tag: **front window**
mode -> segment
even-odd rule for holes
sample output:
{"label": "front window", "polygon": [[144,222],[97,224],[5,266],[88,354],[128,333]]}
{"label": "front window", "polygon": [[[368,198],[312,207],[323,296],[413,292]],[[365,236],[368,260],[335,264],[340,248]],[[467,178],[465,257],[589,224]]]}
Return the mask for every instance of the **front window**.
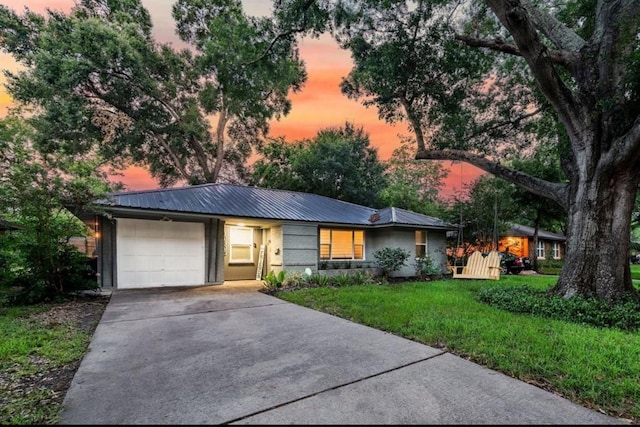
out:
{"label": "front window", "polygon": [[545,254],[544,242],[542,241],[538,241],[537,244],[536,251],[536,255],[538,259],[543,259],[546,257]]}
{"label": "front window", "polygon": [[364,260],[364,231],[360,230],[330,229],[320,228],[320,259],[327,260]]}
{"label": "front window", "polygon": [[417,230],[415,232],[415,253],[417,258],[422,258],[426,256],[427,252],[427,231]]}
{"label": "front window", "polygon": [[558,242],[553,242],[553,258],[556,259],[560,259],[560,246]]}
{"label": "front window", "polygon": [[249,228],[235,227],[230,227],[229,232],[229,246],[230,250],[229,263],[253,263],[253,229]]}

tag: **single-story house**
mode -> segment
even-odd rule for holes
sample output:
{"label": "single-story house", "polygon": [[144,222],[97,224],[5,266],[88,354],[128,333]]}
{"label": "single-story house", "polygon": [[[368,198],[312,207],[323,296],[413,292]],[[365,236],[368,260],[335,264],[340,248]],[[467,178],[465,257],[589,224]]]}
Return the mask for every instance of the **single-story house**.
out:
{"label": "single-story house", "polygon": [[566,239],[564,235],[543,230],[538,229],[538,238],[537,247],[534,243],[534,234],[535,228],[518,224],[513,224],[512,226],[499,241],[499,250],[504,251],[508,251],[516,255],[530,257],[533,261],[534,257],[539,260],[550,259],[559,260],[564,259]]}
{"label": "single-story house", "polygon": [[[446,232],[456,227],[440,219],[397,208],[376,209],[313,194],[218,183],[185,187],[116,193],[94,204],[95,210],[80,217],[95,230],[98,282],[101,287],[132,288],[218,284],[232,280],[257,280],[270,271],[328,273],[332,267],[353,268],[371,267],[375,262],[374,251],[386,247],[402,247],[414,257],[429,255],[442,272],[446,271]],[[394,273],[396,277],[410,277],[416,275],[411,257],[406,266]]]}

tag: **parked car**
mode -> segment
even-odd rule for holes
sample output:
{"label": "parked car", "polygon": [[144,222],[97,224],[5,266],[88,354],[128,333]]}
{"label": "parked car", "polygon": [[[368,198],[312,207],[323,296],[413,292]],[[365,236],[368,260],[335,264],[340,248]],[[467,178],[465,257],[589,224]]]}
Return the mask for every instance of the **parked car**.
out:
{"label": "parked car", "polygon": [[518,256],[508,252],[500,252],[502,271],[503,274],[518,274],[525,270],[532,270],[532,265],[531,261],[528,257]]}

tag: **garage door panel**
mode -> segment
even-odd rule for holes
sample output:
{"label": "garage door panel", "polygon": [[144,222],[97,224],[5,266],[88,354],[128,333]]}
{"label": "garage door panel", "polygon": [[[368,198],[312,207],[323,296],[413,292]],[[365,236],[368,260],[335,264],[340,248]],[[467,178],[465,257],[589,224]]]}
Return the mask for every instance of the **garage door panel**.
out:
{"label": "garage door panel", "polygon": [[204,283],[204,223],[193,223],[124,219],[119,219],[117,232],[118,288],[134,288],[168,286],[200,285]]}
{"label": "garage door panel", "polygon": [[191,256],[179,256],[177,257],[171,257],[171,259],[166,259],[164,265],[164,269],[168,271],[182,271],[186,272],[191,271],[198,269],[200,260]]}

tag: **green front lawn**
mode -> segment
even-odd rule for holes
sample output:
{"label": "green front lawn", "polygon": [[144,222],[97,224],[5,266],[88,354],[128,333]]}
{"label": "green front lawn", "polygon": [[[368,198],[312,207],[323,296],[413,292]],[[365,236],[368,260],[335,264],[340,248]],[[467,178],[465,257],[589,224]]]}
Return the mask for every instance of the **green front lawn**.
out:
{"label": "green front lawn", "polygon": [[385,331],[450,352],[511,376],[554,391],[579,404],[638,422],[640,415],[640,333],[591,326],[578,323],[513,313],[492,307],[477,300],[479,290],[494,287],[529,287],[546,289],[555,283],[557,277],[538,275],[502,275],[499,281],[467,280],[445,280],[386,285],[351,286],[338,288],[316,288],[276,293],[279,298]]}

